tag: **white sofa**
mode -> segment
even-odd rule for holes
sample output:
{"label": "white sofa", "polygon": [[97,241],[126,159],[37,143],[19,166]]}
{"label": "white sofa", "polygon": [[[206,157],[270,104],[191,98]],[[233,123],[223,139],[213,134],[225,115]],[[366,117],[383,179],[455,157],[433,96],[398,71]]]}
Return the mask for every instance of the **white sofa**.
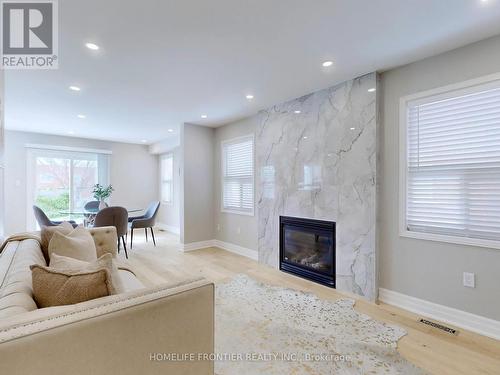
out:
{"label": "white sofa", "polygon": [[[47,265],[38,240],[28,239],[8,242],[0,254],[0,374],[130,374],[213,374],[213,362],[202,355],[212,353],[214,349],[214,285],[206,280],[198,279],[146,288],[132,272],[120,268],[119,274],[127,292],[76,304],[38,309],[32,295],[31,273],[29,266],[33,264]],[[117,240],[115,227],[90,229],[96,245],[98,257],[107,252],[117,256]],[[196,359],[187,361],[168,361],[168,353],[196,353]]]}

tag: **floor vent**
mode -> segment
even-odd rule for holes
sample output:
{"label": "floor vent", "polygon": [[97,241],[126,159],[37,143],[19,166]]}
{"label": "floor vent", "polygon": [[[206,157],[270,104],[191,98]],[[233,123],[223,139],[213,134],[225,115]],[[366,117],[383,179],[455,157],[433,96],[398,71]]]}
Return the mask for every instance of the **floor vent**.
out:
{"label": "floor vent", "polygon": [[424,319],[420,319],[419,322],[433,327],[441,330],[447,333],[455,335],[459,333],[458,332],[457,330],[440,324]]}

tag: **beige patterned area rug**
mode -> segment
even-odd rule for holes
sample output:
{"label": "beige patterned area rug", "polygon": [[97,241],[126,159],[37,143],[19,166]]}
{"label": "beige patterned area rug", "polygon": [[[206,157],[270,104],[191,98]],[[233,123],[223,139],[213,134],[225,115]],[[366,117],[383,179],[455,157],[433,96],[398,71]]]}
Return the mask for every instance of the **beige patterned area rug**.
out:
{"label": "beige patterned area rug", "polygon": [[406,332],[398,327],[379,322],[354,310],[354,299],[341,299],[334,302],[320,299],[312,294],[268,285],[256,281],[245,275],[238,275],[229,283],[217,285],[216,310],[216,345],[217,359],[215,368],[217,375],[255,375],[260,374],[281,375],[382,374],[424,374],[424,372],[401,357],[396,350],[397,342]]}

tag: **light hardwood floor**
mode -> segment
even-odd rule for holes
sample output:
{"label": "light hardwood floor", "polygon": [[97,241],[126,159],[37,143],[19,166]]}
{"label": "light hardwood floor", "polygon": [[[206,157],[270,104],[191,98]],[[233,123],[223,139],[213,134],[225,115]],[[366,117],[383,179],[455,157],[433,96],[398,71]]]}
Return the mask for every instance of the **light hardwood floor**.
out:
{"label": "light hardwood floor", "polygon": [[[136,266],[141,278],[151,285],[163,282],[174,281],[193,276],[203,276],[217,284],[228,280],[240,273],[246,274],[262,282],[314,293],[320,298],[332,300],[349,297],[335,290],[282,272],[260,264],[250,259],[216,248],[209,248],[185,253],[181,252],[177,237],[166,232],[157,231],[157,245],[156,249],[151,242],[146,243],[142,233],[134,234],[134,248],[129,251],[129,261]],[[418,366],[434,374],[445,375],[500,374],[500,342],[492,339],[459,329],[459,335],[451,335],[417,322],[417,315],[383,303],[378,305],[356,298],[355,309],[378,320],[399,325],[409,333],[398,342],[398,350],[404,357]]]}

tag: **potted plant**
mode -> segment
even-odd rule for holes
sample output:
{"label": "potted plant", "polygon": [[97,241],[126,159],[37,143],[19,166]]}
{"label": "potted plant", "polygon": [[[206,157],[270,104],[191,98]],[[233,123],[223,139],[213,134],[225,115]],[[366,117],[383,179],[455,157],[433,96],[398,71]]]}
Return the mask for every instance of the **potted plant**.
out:
{"label": "potted plant", "polygon": [[93,194],[94,198],[100,202],[99,205],[99,210],[100,210],[106,207],[105,200],[105,199],[109,198],[114,190],[112,186],[112,185],[105,187],[99,184],[95,184],[93,188]]}

